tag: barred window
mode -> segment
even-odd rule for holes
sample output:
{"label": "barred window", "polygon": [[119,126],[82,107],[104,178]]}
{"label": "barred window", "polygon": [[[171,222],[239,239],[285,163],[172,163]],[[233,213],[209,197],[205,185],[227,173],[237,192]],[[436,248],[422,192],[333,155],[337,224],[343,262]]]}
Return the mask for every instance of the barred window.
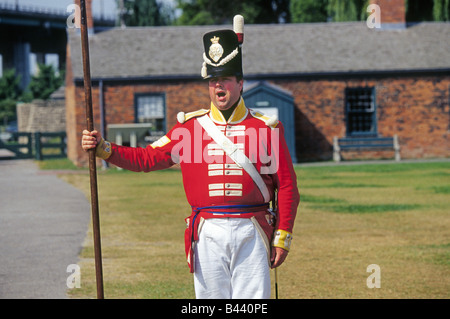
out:
{"label": "barred window", "polygon": [[136,123],[152,123],[152,131],[165,131],[165,99],[163,94],[138,94],[135,96],[136,118]]}
{"label": "barred window", "polygon": [[366,88],[346,88],[345,93],[345,99],[347,136],[377,136],[376,108],[375,93],[375,88],[364,87]]}

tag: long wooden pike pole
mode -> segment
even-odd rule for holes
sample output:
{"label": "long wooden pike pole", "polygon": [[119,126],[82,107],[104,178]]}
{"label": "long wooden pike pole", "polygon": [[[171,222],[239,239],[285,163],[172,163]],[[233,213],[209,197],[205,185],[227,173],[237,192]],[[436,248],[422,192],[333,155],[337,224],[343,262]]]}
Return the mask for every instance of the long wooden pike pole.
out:
{"label": "long wooden pike pole", "polygon": [[[89,158],[90,184],[91,194],[91,207],[93,227],[94,246],[95,256],[96,281],[97,285],[97,299],[104,299],[102,264],[100,230],[99,218],[98,201],[97,178],[96,162],[95,149],[88,150]],[[82,54],[84,77],[85,101],[86,111],[87,131],[94,131],[92,99],[91,85],[90,64],[89,51],[88,32],[85,0],[80,0],[81,18],[81,32]]]}

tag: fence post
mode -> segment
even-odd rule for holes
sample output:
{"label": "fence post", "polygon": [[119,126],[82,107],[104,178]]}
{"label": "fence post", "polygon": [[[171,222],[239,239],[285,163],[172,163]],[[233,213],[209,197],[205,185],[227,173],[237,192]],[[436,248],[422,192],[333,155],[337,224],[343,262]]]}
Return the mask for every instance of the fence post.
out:
{"label": "fence post", "polygon": [[34,132],[35,150],[35,156],[36,160],[42,160],[41,145],[41,134],[40,132],[36,132],[35,134]]}
{"label": "fence post", "polygon": [[26,145],[27,149],[27,158],[32,158],[33,156],[32,139],[32,133],[26,133],[27,143]]}
{"label": "fence post", "polygon": [[66,151],[66,134],[65,132],[61,132],[60,137],[59,135],[60,139],[61,146],[60,148],[61,156],[67,156]]}

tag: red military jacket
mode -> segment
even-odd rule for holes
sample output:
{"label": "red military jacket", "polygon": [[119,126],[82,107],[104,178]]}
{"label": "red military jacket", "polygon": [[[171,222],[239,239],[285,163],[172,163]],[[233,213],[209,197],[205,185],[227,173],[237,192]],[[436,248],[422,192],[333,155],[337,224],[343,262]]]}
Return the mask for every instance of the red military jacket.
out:
{"label": "red military jacket", "polygon": [[[220,146],[213,141],[196,119],[206,114],[210,117],[219,129],[241,150],[255,166],[268,188],[271,201],[277,196],[277,231],[274,245],[289,250],[293,227],[299,201],[296,178],[291,159],[284,137],[284,130],[281,123],[260,113],[247,108],[242,98],[227,122],[221,112],[211,103],[211,110],[201,110],[187,114],[178,113],[178,122],[165,136],[145,148],[130,148],[106,142],[96,149],[98,155],[114,165],[136,172],[148,172],[168,168],[179,162],[181,168],[184,187],[189,204],[195,209],[204,207],[219,206],[221,212],[228,212],[226,207],[238,205],[260,206],[266,202],[258,187],[247,172],[228,157]],[[230,207],[229,212],[236,211]]]}

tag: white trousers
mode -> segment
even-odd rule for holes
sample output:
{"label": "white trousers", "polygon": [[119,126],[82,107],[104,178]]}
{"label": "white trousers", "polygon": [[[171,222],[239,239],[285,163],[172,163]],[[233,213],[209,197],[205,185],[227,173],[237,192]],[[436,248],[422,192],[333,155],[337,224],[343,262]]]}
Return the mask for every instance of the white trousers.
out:
{"label": "white trousers", "polygon": [[194,283],[196,298],[201,299],[211,298],[218,299],[266,299],[270,298],[271,289],[269,260],[268,253],[262,237],[251,220],[242,218],[216,218],[205,220],[200,230],[199,239],[195,247],[195,262]]}

